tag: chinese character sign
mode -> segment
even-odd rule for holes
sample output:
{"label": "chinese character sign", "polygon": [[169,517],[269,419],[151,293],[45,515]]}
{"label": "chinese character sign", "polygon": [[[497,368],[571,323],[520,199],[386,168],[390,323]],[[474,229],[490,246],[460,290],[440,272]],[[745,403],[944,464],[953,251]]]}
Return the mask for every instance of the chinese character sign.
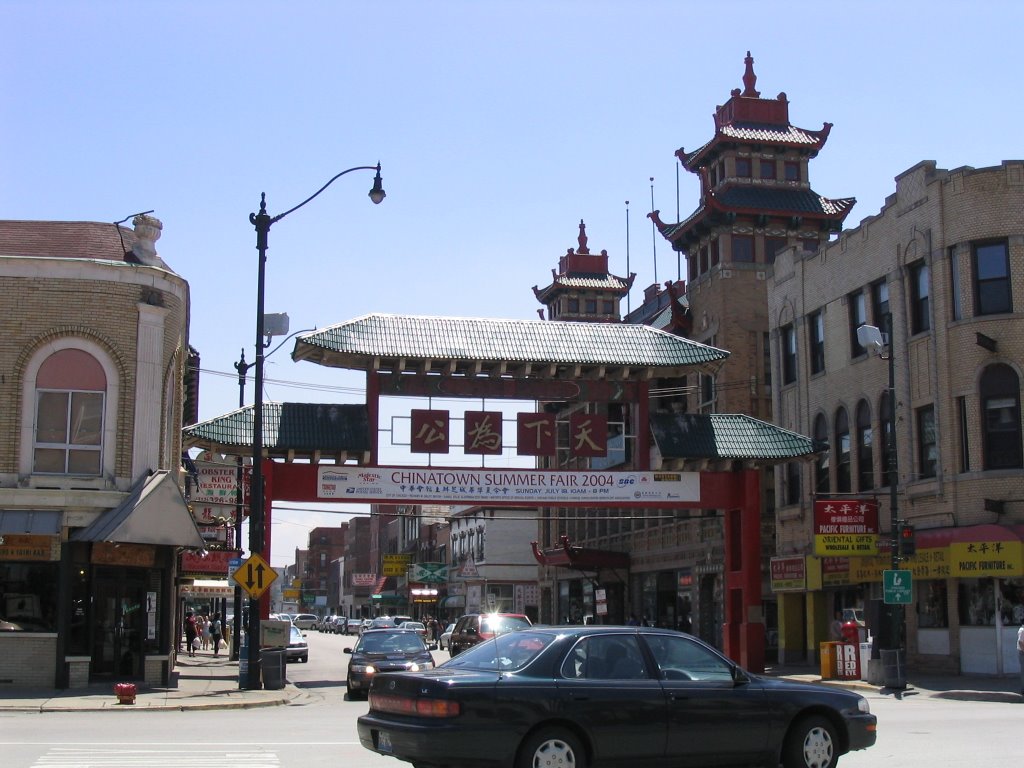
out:
{"label": "chinese character sign", "polygon": [[573,413],[570,417],[569,449],[570,455],[581,457],[604,457],[607,452],[607,436],[608,432],[607,421],[605,417],[593,414],[581,413]]}
{"label": "chinese character sign", "polygon": [[464,439],[464,452],[468,454],[485,455],[500,455],[502,451],[502,412],[474,411],[466,411],[464,417],[465,430]]}
{"label": "chinese character sign", "polygon": [[556,422],[554,414],[538,413],[518,413],[517,418],[517,454],[528,456],[550,456],[556,454]]}
{"label": "chinese character sign", "polygon": [[414,409],[411,412],[411,453],[449,453],[449,411]]}

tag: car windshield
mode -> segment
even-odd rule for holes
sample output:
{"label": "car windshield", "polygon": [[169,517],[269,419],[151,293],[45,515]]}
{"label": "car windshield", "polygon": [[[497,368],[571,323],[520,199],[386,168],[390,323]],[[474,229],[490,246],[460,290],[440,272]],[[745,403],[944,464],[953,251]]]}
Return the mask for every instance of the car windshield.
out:
{"label": "car windshield", "polygon": [[369,654],[388,654],[426,652],[427,648],[418,634],[410,632],[378,632],[374,631],[363,635],[353,652]]}
{"label": "car windshield", "polygon": [[481,625],[480,629],[481,633],[500,634],[530,627],[530,622],[525,618],[506,616],[487,616],[481,618]]}
{"label": "car windshield", "polygon": [[492,640],[475,645],[441,665],[448,668],[513,671],[523,668],[528,664],[555,639],[555,635],[521,631],[500,635]]}
{"label": "car windshield", "polygon": [[301,631],[298,627],[292,626],[290,634],[290,643],[299,643],[303,642],[303,636]]}

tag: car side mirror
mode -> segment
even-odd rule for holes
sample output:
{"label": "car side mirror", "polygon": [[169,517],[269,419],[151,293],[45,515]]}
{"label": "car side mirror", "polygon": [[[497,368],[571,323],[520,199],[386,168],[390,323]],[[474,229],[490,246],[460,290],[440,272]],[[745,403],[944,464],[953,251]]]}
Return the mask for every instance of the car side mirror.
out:
{"label": "car side mirror", "polygon": [[732,668],[732,677],[735,685],[751,683],[751,679],[745,670],[737,665]]}
{"label": "car side mirror", "polygon": [[348,654],[352,654],[352,649],[353,648],[347,647],[343,649],[343,653]]}

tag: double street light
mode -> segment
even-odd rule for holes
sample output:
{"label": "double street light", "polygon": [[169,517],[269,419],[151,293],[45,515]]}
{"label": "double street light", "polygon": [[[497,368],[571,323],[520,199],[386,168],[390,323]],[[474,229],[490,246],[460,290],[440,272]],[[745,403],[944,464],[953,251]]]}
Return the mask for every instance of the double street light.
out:
{"label": "double street light", "polygon": [[[263,445],[263,405],[264,351],[269,344],[265,331],[264,305],[266,252],[268,247],[268,234],[272,225],[309,203],[341,177],[355,171],[368,170],[376,172],[372,188],[368,194],[374,205],[382,202],[386,195],[382,185],[380,163],[375,166],[356,166],[338,173],[313,194],[295,206],[276,216],[270,216],[266,209],[265,193],[261,194],[260,211],[249,216],[257,234],[258,266],[256,328],[256,357],[254,363],[254,399],[252,445],[252,466],[250,500],[249,547],[251,554],[265,555],[265,535],[262,461]],[[250,599],[247,627],[248,639],[248,672],[244,687],[257,690],[260,686],[259,646],[260,622],[259,599]]]}

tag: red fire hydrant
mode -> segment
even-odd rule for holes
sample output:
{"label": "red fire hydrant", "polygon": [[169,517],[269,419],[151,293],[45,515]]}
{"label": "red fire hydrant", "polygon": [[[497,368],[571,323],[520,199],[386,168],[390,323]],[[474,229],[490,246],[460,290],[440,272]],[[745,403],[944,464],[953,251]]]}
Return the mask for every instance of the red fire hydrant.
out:
{"label": "red fire hydrant", "polygon": [[119,683],[114,685],[114,692],[118,699],[119,704],[134,704],[137,692],[137,686],[133,683]]}

